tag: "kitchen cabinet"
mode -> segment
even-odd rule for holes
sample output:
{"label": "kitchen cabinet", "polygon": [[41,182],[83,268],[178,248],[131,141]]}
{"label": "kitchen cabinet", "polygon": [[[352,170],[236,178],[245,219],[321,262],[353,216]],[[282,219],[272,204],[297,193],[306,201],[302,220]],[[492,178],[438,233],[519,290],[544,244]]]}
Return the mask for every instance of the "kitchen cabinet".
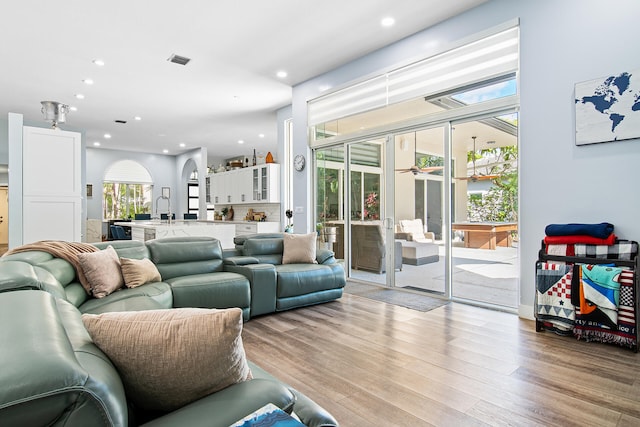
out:
{"label": "kitchen cabinet", "polygon": [[252,202],[276,203],[280,202],[280,189],[279,185],[280,165],[276,164],[265,164],[251,168],[252,172],[251,180],[252,184]]}
{"label": "kitchen cabinet", "polygon": [[252,234],[259,233],[274,233],[280,231],[280,224],[277,222],[246,222],[244,223],[236,223],[236,235]]}
{"label": "kitchen cabinet", "polygon": [[218,173],[210,175],[210,199],[213,204],[246,204],[259,202],[264,203],[280,203],[280,190],[279,186],[280,172],[280,165],[276,164],[265,164],[261,165]]}

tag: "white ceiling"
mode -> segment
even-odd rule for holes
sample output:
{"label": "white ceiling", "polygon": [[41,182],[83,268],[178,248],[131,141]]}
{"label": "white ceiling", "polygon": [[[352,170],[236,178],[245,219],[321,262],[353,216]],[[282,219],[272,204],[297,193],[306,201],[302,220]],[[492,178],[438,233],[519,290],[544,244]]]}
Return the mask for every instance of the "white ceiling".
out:
{"label": "white ceiling", "polygon": [[[102,1],[68,0],[61,2],[38,0],[16,0],[2,7],[3,22],[0,28],[2,66],[0,72],[0,113],[22,113],[26,122],[43,122],[40,101],[57,101],[77,107],[78,111],[69,113],[63,129],[86,130],[87,147],[97,141],[105,148],[160,153],[166,148],[173,155],[200,146],[207,147],[210,157],[222,158],[249,153],[255,148],[263,152],[276,150],[276,110],[290,104],[293,86],[478,5],[486,0],[262,0],[213,1],[209,0],[118,0]],[[193,59],[186,67],[166,61],[173,53]],[[382,28],[379,21],[388,15],[396,19],[394,27]],[[100,68],[91,62],[98,57],[107,64]],[[283,80],[275,76],[280,69],[289,73]],[[82,79],[94,79],[94,85],[85,85]],[[86,96],[82,101],[73,98],[78,92]],[[126,120],[127,124],[116,124],[114,120]],[[103,136],[106,132],[113,136],[108,141]],[[236,142],[241,139],[246,143],[241,146]]]}

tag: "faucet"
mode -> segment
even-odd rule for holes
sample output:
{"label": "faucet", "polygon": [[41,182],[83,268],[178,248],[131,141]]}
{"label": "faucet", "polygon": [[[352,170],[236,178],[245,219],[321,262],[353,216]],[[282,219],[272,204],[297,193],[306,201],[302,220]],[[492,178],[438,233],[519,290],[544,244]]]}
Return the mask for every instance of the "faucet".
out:
{"label": "faucet", "polygon": [[171,213],[171,209],[170,198],[164,196],[160,196],[156,199],[155,206],[155,214],[156,212],[155,218],[159,219],[161,218],[158,212],[158,200],[163,199],[167,200],[168,204],[168,223],[171,224],[171,220],[172,216]]}

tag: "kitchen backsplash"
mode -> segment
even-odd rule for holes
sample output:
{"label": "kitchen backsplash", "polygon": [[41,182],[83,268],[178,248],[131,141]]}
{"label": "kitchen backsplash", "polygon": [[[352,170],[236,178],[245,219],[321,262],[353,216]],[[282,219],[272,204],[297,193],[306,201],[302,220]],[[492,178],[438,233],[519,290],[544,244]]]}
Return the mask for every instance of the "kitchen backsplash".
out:
{"label": "kitchen backsplash", "polygon": [[280,205],[278,204],[252,204],[230,205],[217,204],[215,210],[219,212],[224,206],[228,207],[233,206],[234,214],[233,221],[241,221],[245,219],[249,210],[251,209],[255,212],[264,212],[266,216],[266,221],[277,222],[281,222]]}

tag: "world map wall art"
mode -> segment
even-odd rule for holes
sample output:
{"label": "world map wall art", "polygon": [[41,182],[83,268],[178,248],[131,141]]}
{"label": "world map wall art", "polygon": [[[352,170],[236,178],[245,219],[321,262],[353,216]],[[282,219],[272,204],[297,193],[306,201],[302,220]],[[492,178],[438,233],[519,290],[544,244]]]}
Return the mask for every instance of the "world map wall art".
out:
{"label": "world map wall art", "polygon": [[640,69],[580,83],[575,84],[576,132],[576,145],[580,145],[640,138]]}

